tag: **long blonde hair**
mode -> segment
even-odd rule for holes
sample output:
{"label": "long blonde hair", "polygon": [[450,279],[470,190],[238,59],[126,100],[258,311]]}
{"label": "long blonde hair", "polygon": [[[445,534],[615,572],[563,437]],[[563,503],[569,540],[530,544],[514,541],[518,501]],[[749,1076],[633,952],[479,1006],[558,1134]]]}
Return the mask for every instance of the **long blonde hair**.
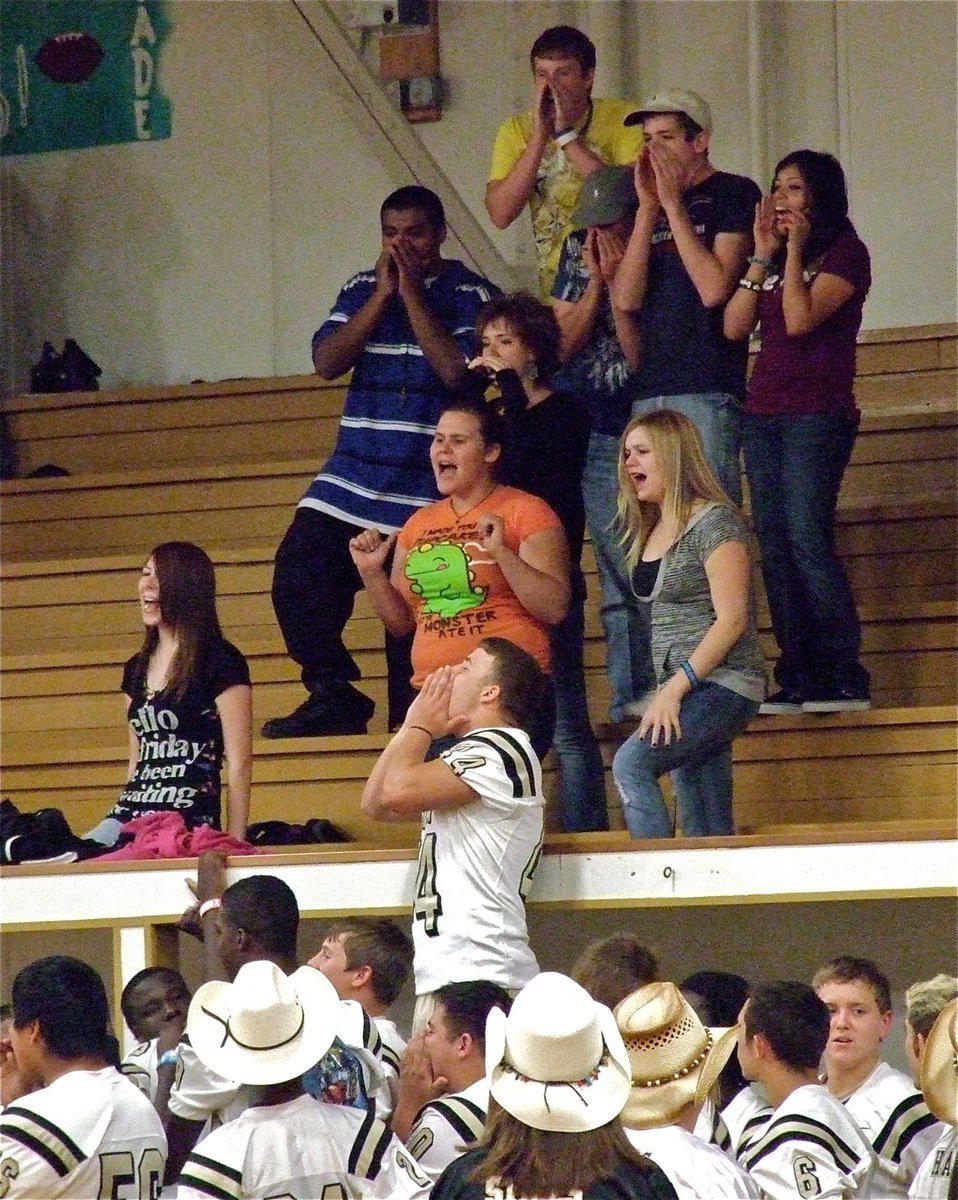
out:
{"label": "long blonde hair", "polygon": [[[663,408],[635,418],[628,424],[621,438],[617,469],[619,486],[616,521],[622,531],[620,539],[626,551],[626,561],[630,569],[636,565],[652,530],[660,518],[674,521],[683,530],[697,501],[713,501],[734,507],[705,458],[701,438],[693,422],[683,413]],[[645,431],[665,484],[665,492],[662,504],[639,500],[625,465],[625,445],[627,437],[638,427]]]}

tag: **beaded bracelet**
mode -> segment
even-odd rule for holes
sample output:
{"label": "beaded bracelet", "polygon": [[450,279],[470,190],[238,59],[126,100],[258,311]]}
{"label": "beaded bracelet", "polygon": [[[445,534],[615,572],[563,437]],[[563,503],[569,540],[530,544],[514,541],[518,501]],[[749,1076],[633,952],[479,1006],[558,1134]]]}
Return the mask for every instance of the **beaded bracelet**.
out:
{"label": "beaded bracelet", "polygon": [[767,272],[772,271],[775,265],[774,260],[769,258],[753,254],[748,257],[748,263],[762,267]]}
{"label": "beaded bracelet", "polygon": [[739,281],[737,286],[742,289],[758,293],[762,292],[763,288],[761,284],[743,277]]}

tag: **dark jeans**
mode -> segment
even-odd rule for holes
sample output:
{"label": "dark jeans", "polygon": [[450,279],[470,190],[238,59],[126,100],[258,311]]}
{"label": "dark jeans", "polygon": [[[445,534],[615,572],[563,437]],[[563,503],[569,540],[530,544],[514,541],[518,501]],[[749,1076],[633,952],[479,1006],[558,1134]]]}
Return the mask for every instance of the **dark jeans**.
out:
{"label": "dark jeans", "polygon": [[553,745],[560,772],[560,799],[564,825],[568,832],[608,830],[608,818],[605,802],[604,769],[599,747],[590,723],[584,675],[583,658],[585,583],[581,570],[576,566],[571,573],[572,596],[568,613],[563,621],[549,629],[555,702],[555,721]]}
{"label": "dark jeans", "polygon": [[[352,613],[356,594],[363,585],[349,553],[348,542],[363,530],[315,509],[299,507],[278,549],[275,560],[272,587],[273,606],[290,657],[300,665],[303,684],[311,692],[360,678],[360,670],[344,645],[342,633]],[[398,638],[385,634],[390,727],[401,722],[411,698],[411,635]]]}
{"label": "dark jeans", "polygon": [[869,674],[858,662],[861,643],[860,627],[848,581],[834,547],[834,519],[839,487],[852,452],[859,421],[825,413],[794,416],[745,415],[743,431],[745,467],[750,486],[752,513],[761,552],[763,578],[770,608],[773,629],[781,654],[773,673],[779,686],[802,695],[834,694],[838,689],[868,695]]}

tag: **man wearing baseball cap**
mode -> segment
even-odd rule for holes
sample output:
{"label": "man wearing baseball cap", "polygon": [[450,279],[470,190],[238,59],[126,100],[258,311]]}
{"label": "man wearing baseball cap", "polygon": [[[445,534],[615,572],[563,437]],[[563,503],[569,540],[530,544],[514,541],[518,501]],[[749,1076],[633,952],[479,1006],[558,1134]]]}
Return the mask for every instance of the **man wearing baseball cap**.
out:
{"label": "man wearing baseball cap", "polygon": [[633,167],[639,212],[612,289],[614,303],[639,316],[643,356],[633,381],[633,418],[662,407],[682,411],[698,426],[709,462],[730,498],[741,503],[739,459],[741,415],[747,360],[747,342],[727,342],[722,332],[722,309],[744,271],[752,245],[751,235],[760,189],[749,178],[717,170],[708,159],[713,119],[707,102],[695,92],[671,88],[657,92],[624,122],[643,125],[646,146]]}
{"label": "man wearing baseball cap", "polygon": [[610,716],[615,722],[638,714],[642,696],[656,687],[650,653],[647,611],[634,596],[616,521],[618,491],[617,472],[620,439],[631,414],[631,372],[641,361],[637,316],[615,304],[612,284],[630,238],[638,204],[631,165],[599,167],[583,181],[571,219],[572,232],[565,239],[552,292],[554,310],[562,333],[563,366],[555,378],[556,386],[579,397],[588,410],[591,432],[581,483],[586,517],[598,568],[602,595],[600,616],[606,640],[606,659],[611,688]]}

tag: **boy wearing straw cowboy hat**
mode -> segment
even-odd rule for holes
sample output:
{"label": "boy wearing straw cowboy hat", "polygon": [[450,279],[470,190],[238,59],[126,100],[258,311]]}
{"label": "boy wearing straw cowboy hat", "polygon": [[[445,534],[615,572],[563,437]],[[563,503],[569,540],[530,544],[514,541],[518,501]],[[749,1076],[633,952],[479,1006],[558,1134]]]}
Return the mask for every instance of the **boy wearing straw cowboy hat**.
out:
{"label": "boy wearing straw cowboy hat", "polygon": [[669,1178],[681,1200],[743,1200],[760,1195],[757,1185],[721,1150],[692,1134],[695,1121],[736,1044],[735,1028],[706,1028],[677,987],[672,982],[654,982],[637,990],[617,1005],[614,1014],[630,1060],[632,1088],[620,1118],[633,1145],[657,1163]]}
{"label": "boy wearing straw cowboy hat", "polygon": [[925,1100],[933,1114],[948,1126],[916,1174],[909,1193],[912,1200],[954,1200],[958,1192],[958,1000],[953,1000],[941,1010],[924,1043],[919,1070],[919,1081]]}
{"label": "boy wearing straw cowboy hat", "polygon": [[564,975],[544,971],[519,991],[508,1016],[500,1008],[490,1011],[486,1027],[486,1065],[491,1101],[482,1143],[449,1166],[431,1193],[432,1200],[510,1200],[514,1196],[574,1197],[578,1200],[663,1200],[676,1197],[674,1189],[659,1168],[632,1148],[617,1118],[630,1093],[629,1061],[610,1009],[594,1001],[583,988]]}
{"label": "boy wearing straw cowboy hat", "polygon": [[216,1073],[246,1083],[252,1090],[252,1106],[234,1120],[214,1130],[188,1158],[178,1181],[178,1200],[238,1200],[282,1195],[303,1196],[425,1197],[429,1183],[400,1143],[373,1114],[319,1102],[303,1091],[302,1077],[331,1047],[339,1020],[340,1001],[333,986],[320,972],[305,966],[287,976],[274,962],[254,961],[241,966],[233,983],[212,981],[199,988],[190,1006],[186,1030],[197,1055]]}

